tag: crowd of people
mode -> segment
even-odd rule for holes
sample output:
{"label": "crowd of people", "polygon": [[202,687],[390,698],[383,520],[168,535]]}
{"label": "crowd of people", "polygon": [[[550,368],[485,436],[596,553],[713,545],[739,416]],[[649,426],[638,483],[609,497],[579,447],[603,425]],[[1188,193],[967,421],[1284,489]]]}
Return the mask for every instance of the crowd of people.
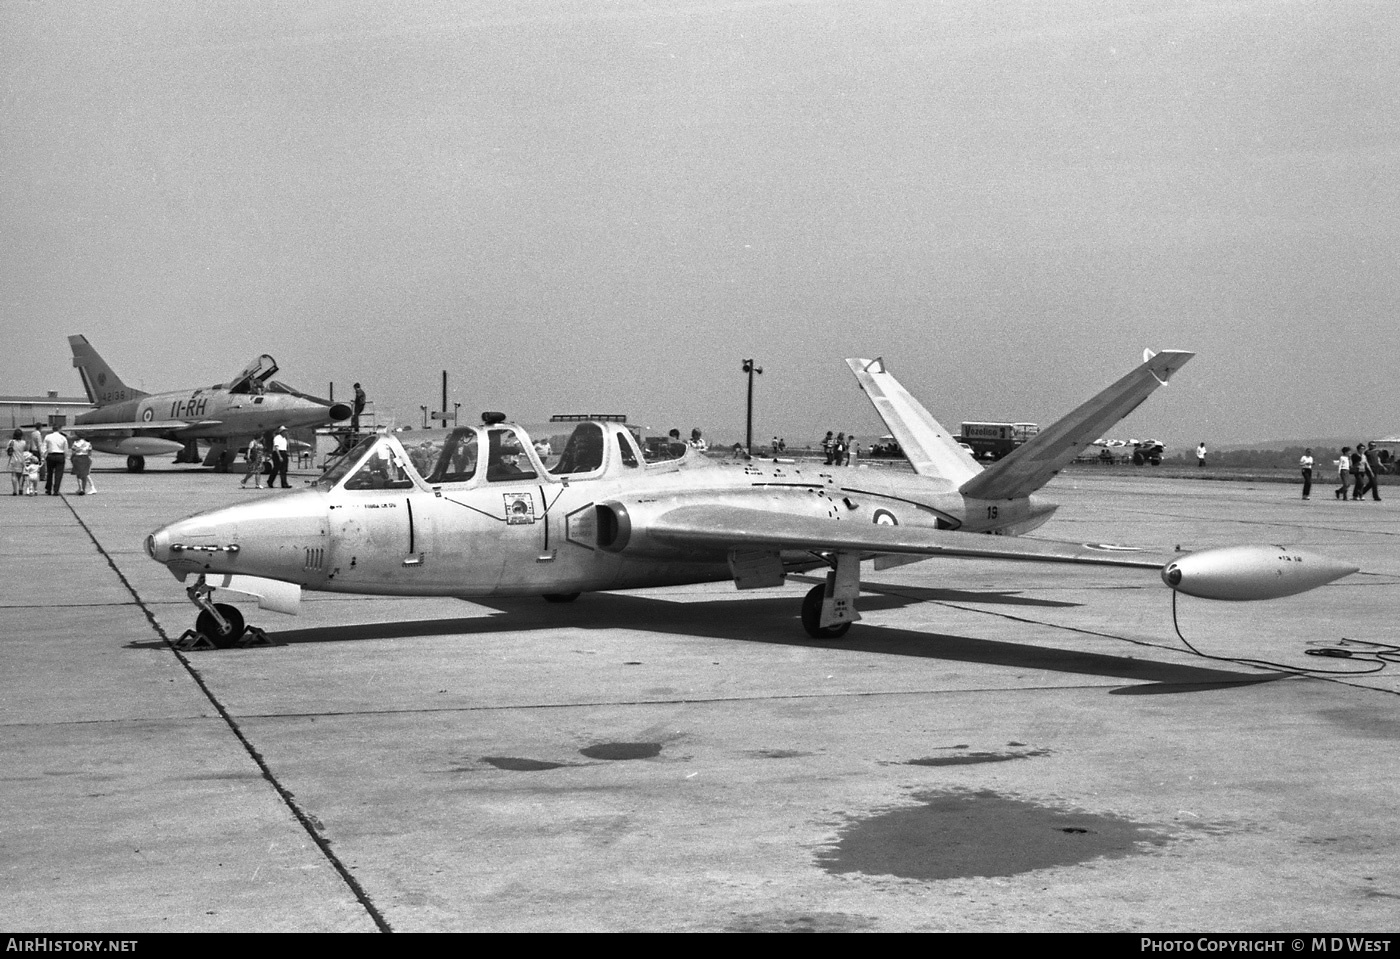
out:
{"label": "crowd of people", "polygon": [[[1376,478],[1382,471],[1381,454],[1375,441],[1361,441],[1354,447],[1343,447],[1336,463],[1340,484],[1334,492],[1334,499],[1360,501],[1369,492],[1373,501],[1381,501]],[[1312,458],[1310,449],[1305,451],[1302,464],[1304,480],[1303,500],[1309,498],[1311,482]]]}
{"label": "crowd of people", "polygon": [[15,428],[7,445],[6,456],[7,468],[12,480],[12,495],[38,495],[39,484],[43,482],[45,495],[59,495],[65,471],[70,462],[78,485],[77,496],[98,492],[90,477],[92,446],[86,439],[78,438],[70,443],[62,428],[53,428],[46,436],[35,426],[27,436],[23,429]]}
{"label": "crowd of people", "polygon": [[854,466],[859,450],[859,444],[854,434],[848,435],[843,432],[837,433],[833,436],[833,431],[827,431],[821,444],[826,466]]}

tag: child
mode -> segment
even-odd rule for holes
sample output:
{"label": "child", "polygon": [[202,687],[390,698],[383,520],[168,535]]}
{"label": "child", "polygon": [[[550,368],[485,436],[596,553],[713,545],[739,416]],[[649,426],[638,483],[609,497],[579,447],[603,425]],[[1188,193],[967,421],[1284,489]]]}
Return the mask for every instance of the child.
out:
{"label": "child", "polygon": [[25,495],[36,496],[40,479],[40,459],[34,452],[28,452],[26,456],[25,475],[27,488]]}

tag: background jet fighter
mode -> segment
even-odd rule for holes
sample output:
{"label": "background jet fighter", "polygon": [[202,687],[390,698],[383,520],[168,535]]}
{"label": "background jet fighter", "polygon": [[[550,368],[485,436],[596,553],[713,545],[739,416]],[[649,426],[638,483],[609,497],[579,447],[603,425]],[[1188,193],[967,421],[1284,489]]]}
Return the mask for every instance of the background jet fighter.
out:
{"label": "background jet fighter", "polygon": [[283,425],[290,429],[321,426],[350,417],[352,410],[346,403],[335,403],[300,392],[270,379],[278,368],[271,355],[261,354],[228,383],[190,390],[149,394],[126,385],[81,334],[69,337],[74,366],[79,370],[88,397],[97,409],[76,416],[72,432],[87,438],[98,451],[127,456],[128,469],[136,473],[144,469],[144,456],[178,452],[177,462],[201,463],[198,444],[202,440],[211,447],[203,463],[227,470],[241,446],[253,437]]}

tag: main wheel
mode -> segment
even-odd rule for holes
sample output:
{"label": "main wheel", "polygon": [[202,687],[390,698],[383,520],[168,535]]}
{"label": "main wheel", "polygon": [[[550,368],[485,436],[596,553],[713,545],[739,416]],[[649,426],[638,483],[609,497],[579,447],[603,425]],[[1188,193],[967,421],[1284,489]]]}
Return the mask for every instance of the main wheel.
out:
{"label": "main wheel", "polygon": [[551,603],[569,603],[575,601],[579,596],[580,592],[573,592],[571,593],[561,593],[543,594],[543,599]]}
{"label": "main wheel", "polygon": [[801,611],[802,624],[810,637],[817,639],[833,639],[840,638],[849,630],[851,623],[847,622],[827,627],[820,627],[821,612],[825,589],[825,585],[816,585],[808,592],[803,601]]}
{"label": "main wheel", "polygon": [[200,611],[196,621],[196,630],[211,640],[220,649],[232,647],[245,632],[245,624],[243,616],[236,607],[226,604],[215,604],[215,610],[227,621],[229,629],[226,633],[220,633],[214,617],[207,611]]}
{"label": "main wheel", "polygon": [[145,461],[143,456],[136,456],[134,455],[127,458],[127,468],[129,472],[136,473],[144,472],[145,467]]}

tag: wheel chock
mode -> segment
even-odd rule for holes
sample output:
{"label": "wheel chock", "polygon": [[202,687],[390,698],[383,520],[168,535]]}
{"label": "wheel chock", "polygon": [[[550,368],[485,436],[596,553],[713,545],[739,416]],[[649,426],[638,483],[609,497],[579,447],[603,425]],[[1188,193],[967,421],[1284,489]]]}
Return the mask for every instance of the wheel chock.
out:
{"label": "wheel chock", "polygon": [[260,646],[275,646],[273,642],[261,628],[254,626],[247,626],[244,634],[237,642],[237,646],[241,648]]}
{"label": "wheel chock", "polygon": [[177,649],[184,651],[197,650],[210,650],[218,648],[209,637],[193,629],[187,629],[172,645]]}

